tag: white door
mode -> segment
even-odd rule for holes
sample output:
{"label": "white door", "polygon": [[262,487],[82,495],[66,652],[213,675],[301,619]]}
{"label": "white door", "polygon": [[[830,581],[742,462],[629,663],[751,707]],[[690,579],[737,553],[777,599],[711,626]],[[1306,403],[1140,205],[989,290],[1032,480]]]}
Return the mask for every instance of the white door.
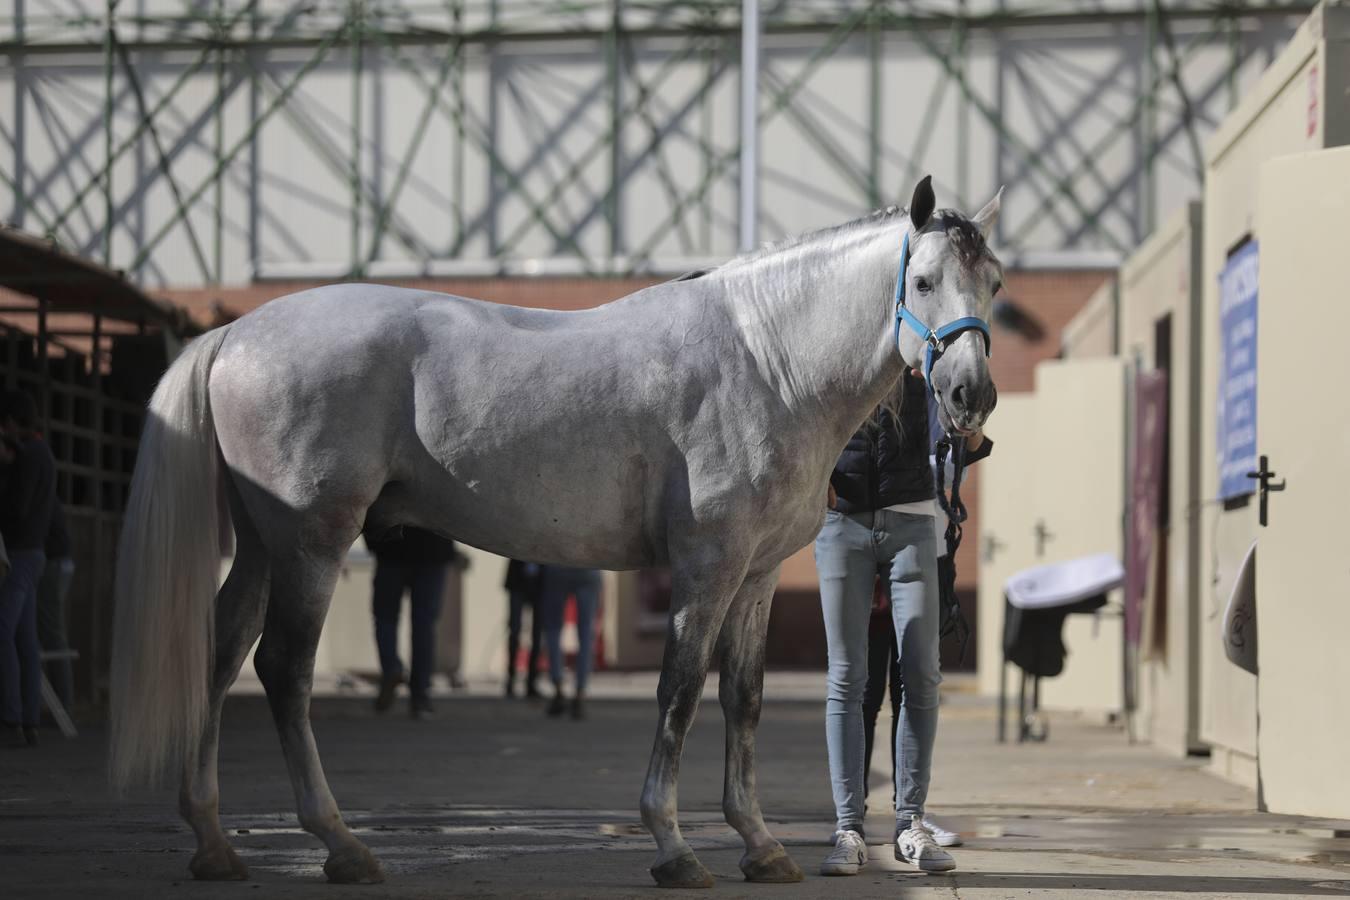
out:
{"label": "white door", "polygon": [[1257,359],[1257,447],[1286,489],[1268,495],[1268,526],[1257,529],[1258,764],[1266,802],[1270,811],[1350,818],[1350,779],[1345,768],[1350,741],[1350,665],[1350,574],[1344,528],[1350,497],[1350,355],[1344,348],[1350,333],[1350,304],[1346,298],[1347,221],[1350,216],[1350,149],[1343,148],[1276,159],[1262,168],[1258,208],[1259,264]]}
{"label": "white door", "polygon": [[[1042,362],[1036,368],[1036,388],[1033,515],[1030,525],[1034,564],[1045,564],[1108,551],[1122,558],[1125,365],[1118,357]],[[1042,706],[1113,714],[1123,708],[1123,623],[1119,613],[1123,592],[1116,590],[1110,595],[1109,613],[1068,616],[1063,633],[1068,655],[1062,675],[1042,681]]]}
{"label": "white door", "polygon": [[1004,605],[1003,586],[1011,575],[1033,564],[1033,482],[1037,444],[1034,394],[1000,394],[997,405],[984,429],[994,443],[991,455],[971,469],[978,479],[978,535],[969,535],[966,540],[979,539],[977,664],[980,693],[994,697],[999,691],[999,668],[1001,664]]}

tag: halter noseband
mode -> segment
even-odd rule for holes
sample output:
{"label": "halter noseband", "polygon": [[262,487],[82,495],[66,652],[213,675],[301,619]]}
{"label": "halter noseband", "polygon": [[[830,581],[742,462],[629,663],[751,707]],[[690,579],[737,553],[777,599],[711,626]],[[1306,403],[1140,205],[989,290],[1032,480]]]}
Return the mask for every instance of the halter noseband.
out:
{"label": "halter noseband", "polygon": [[913,329],[925,343],[924,377],[931,387],[931,374],[933,367],[951,342],[963,332],[974,329],[983,334],[987,357],[991,351],[991,328],[985,320],[972,316],[961,317],[932,330],[905,305],[906,272],[909,259],[909,236],[907,231],[903,237],[895,295],[895,340],[898,353],[901,325],[902,321]]}

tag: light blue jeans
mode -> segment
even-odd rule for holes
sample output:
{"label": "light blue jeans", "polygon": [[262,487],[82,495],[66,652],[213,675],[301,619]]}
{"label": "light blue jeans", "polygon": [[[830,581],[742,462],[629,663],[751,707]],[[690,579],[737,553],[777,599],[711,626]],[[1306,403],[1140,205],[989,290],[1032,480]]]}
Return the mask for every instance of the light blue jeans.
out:
{"label": "light blue jeans", "polygon": [[576,694],[584,693],[592,665],[595,633],[595,620],[602,580],[599,570],[574,568],[548,565],[544,567],[542,590],[540,601],[549,660],[550,679],[555,686],[560,687],[563,679],[564,660],[561,641],[567,596],[571,595],[576,597],[578,639],[579,645],[576,660]]}
{"label": "light blue jeans", "polygon": [[939,598],[935,530],[932,516],[882,511],[846,515],[830,510],[814,547],[819,580],[829,660],[826,711],[826,736],[832,790],[839,829],[863,832],[865,751],[863,701],[868,673],[868,629],[874,576],[879,564],[889,564],[892,618],[896,632],[904,694],[895,748],[897,779],[896,820],[907,828],[911,815],[923,816],[938,718],[939,656]]}

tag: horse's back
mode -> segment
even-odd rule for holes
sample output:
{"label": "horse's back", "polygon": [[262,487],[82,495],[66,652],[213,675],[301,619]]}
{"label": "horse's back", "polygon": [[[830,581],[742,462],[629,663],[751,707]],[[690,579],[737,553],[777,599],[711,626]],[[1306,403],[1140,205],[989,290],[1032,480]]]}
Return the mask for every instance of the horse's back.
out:
{"label": "horse's back", "polygon": [[[677,454],[669,435],[670,384],[662,377],[675,366],[673,352],[665,350],[659,320],[643,329],[616,307],[573,313],[523,309],[446,295],[385,286],[338,285],[279,298],[233,324],[212,372],[211,392],[223,454],[232,468],[283,501],[283,507],[342,518],[333,505],[358,506],[390,524],[419,524],[487,549],[535,558],[623,567],[661,560],[662,511],[669,465]],[[571,548],[551,555],[542,548]]]}

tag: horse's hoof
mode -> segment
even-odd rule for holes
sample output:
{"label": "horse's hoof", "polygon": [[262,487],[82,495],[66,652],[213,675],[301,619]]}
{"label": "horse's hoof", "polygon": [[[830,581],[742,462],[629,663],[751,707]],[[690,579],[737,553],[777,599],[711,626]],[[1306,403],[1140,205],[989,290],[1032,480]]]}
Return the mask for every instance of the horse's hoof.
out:
{"label": "horse's hoof", "polygon": [[196,880],[211,881],[246,880],[250,876],[247,867],[229,844],[225,843],[206,848],[199,849],[189,864],[189,870]]}
{"label": "horse's hoof", "polygon": [[804,880],[804,873],[781,845],[776,842],[771,846],[753,854],[747,853],[740,862],[740,867],[747,881],[762,883],[794,883]]}
{"label": "horse's hoof", "polygon": [[324,871],[330,883],[351,884],[370,884],[384,882],[384,874],[381,864],[363,844],[330,853],[324,865]]}
{"label": "horse's hoof", "polygon": [[713,875],[701,864],[693,853],[689,852],[674,859],[651,868],[650,872],[659,887],[688,889],[713,887],[715,882]]}

